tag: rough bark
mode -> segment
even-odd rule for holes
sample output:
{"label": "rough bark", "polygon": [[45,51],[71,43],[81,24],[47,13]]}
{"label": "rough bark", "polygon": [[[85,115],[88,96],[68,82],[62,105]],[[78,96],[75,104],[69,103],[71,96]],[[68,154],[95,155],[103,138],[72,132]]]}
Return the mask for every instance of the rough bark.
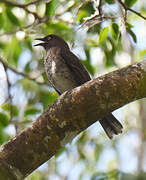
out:
{"label": "rough bark", "polygon": [[110,73],[90,81],[85,84],[70,91],[66,92],[57,99],[53,104],[48,107],[44,113],[40,116],[28,127],[14,138],[3,145],[0,149],[0,175],[3,175],[5,179],[15,179],[17,180],[22,179],[28,175],[34,170],[49,159],[62,147],[67,143],[73,139],[76,135],[104,116],[108,113],[128,103],[138,99],[146,97],[146,60],[141,62]]}

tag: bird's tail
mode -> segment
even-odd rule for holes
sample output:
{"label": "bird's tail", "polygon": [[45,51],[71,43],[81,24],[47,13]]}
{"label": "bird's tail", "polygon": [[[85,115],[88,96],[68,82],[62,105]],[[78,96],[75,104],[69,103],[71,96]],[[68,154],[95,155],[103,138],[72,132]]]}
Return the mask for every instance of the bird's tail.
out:
{"label": "bird's tail", "polygon": [[112,139],[113,137],[113,135],[118,135],[116,134],[122,133],[123,126],[121,124],[111,113],[107,115],[105,115],[107,116],[100,120],[99,121],[106,133],[109,138]]}

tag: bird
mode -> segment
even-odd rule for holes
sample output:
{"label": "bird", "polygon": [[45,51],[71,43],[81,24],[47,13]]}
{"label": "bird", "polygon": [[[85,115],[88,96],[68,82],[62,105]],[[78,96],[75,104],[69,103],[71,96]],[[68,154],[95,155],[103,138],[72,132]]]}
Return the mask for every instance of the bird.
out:
{"label": "bird", "polygon": [[[42,46],[45,50],[44,62],[45,70],[48,79],[50,83],[59,95],[60,95],[66,91],[70,90],[83,84],[91,80],[91,78],[88,72],[85,67],[75,54],[71,52],[69,46],[65,40],[59,36],[54,34],[50,34],[42,38],[40,38],[34,39],[42,42],[34,45],[37,46]],[[122,131],[123,127],[121,123],[111,114],[113,113],[110,113],[106,115],[106,116],[99,120],[100,123],[109,138],[112,139],[114,135],[116,135],[123,132]]]}

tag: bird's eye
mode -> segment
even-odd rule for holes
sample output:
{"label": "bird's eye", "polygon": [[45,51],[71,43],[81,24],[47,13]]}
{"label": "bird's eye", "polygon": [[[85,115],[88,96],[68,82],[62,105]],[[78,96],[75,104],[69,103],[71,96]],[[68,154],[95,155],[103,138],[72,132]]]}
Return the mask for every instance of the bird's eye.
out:
{"label": "bird's eye", "polygon": [[46,39],[51,40],[52,39],[51,36],[47,36],[49,37]]}

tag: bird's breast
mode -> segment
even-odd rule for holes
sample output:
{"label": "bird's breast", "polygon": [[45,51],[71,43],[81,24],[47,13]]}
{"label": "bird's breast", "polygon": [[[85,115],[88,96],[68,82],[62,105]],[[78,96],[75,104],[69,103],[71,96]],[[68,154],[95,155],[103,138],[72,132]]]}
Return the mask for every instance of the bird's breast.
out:
{"label": "bird's breast", "polygon": [[59,57],[57,58],[54,54],[52,55],[51,53],[46,56],[44,64],[45,64],[45,70],[48,78],[51,83],[55,88],[57,90],[61,93],[65,92],[66,91],[76,87],[77,85],[75,81],[72,73],[66,64],[61,57]]}

